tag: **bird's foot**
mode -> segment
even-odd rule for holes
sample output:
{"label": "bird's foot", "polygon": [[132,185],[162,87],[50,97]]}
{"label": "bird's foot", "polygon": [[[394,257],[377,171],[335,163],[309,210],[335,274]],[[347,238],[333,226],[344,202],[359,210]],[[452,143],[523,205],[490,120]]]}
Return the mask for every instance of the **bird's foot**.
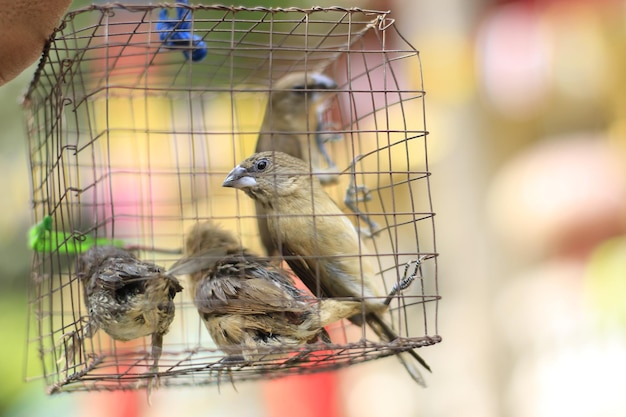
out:
{"label": "bird's foot", "polygon": [[370,189],[365,185],[356,185],[352,184],[346,189],[346,193],[344,199],[345,204],[349,207],[353,207],[356,203],[363,202],[367,202],[372,200],[371,193]]}
{"label": "bird's foot", "polygon": [[318,126],[317,137],[318,143],[324,143],[335,142],[340,141],[344,139],[344,134],[337,131],[339,126],[335,123],[329,122],[323,122]]}
{"label": "bird's foot", "polygon": [[76,361],[76,357],[80,355],[80,348],[81,338],[78,331],[72,330],[61,335],[61,336],[57,342],[57,346],[62,353],[56,363],[59,367],[65,370],[75,365]]}
{"label": "bird's foot", "polygon": [[375,235],[379,228],[378,224],[370,219],[367,215],[363,214],[357,207],[357,203],[366,202],[372,200],[370,189],[364,185],[351,185],[347,188],[343,203],[353,212],[360,215],[361,219],[367,223],[369,230],[361,230],[367,237],[371,237]]}
{"label": "bird's foot", "polygon": [[[385,305],[389,305],[394,296],[408,288],[413,282],[418,275],[421,264],[424,259],[427,257],[424,255],[415,260],[412,260],[406,263],[403,274],[403,278],[394,284],[391,291],[385,301]],[[409,270],[411,265],[415,265],[410,275]]]}
{"label": "bird's foot", "polygon": [[318,168],[320,167],[314,169],[314,173],[319,180],[323,185],[331,185],[337,183],[339,179],[339,173],[336,166],[334,164],[324,168]]}

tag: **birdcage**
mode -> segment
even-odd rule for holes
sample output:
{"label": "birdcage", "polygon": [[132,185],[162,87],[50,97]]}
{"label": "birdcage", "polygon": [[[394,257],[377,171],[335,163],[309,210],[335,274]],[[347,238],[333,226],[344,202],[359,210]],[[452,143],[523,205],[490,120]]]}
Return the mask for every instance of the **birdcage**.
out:
{"label": "birdcage", "polygon": [[356,326],[343,320],[328,326],[331,343],[284,347],[289,354],[281,360],[261,357],[248,363],[229,363],[204,328],[190,295],[185,289],[175,297],[176,314],[164,341],[158,371],[160,387],[213,384],[225,379],[236,382],[334,369],[438,343],[437,312],[438,295],[434,222],[430,194],[424,101],[419,53],[400,35],[389,12],[338,7],[292,8],[241,7],[210,5],[96,5],[70,12],[50,39],[24,101],[28,126],[34,221],[38,226],[31,238],[34,251],[31,280],[29,349],[36,351],[42,363],[28,363],[28,379],[44,378],[50,392],[145,388],[155,373],[150,371],[150,340],[144,337],[127,342],[115,341],[101,330],[81,341],[78,353],[71,353],[67,336],[83,330],[89,315],[73,261],[81,245],[91,241],[122,242],[139,258],[167,268],[179,259],[188,228],[207,218],[234,232],[246,248],[262,254],[253,201],[241,193],[220,186],[231,169],[254,152],[270,92],[279,78],[294,72],[324,73],[336,82],[334,94],[318,110],[316,126],[305,126],[313,146],[324,146],[337,177],[324,189],[337,203],[361,235],[376,270],[376,285],[385,293],[414,270],[416,279],[405,291],[394,293],[385,316],[400,337],[390,342],[381,342],[364,326]]}

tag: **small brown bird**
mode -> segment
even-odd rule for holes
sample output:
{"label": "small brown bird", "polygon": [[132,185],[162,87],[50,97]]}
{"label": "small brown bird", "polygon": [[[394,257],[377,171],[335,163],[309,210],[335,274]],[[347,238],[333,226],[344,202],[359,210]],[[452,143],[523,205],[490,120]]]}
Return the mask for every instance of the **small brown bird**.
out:
{"label": "small brown bird", "polygon": [[[380,338],[386,342],[396,339],[397,335],[381,315],[388,307],[383,297],[379,297],[374,286],[374,270],[364,245],[351,222],[342,212],[329,195],[324,192],[317,178],[309,173],[307,164],[301,160],[280,152],[260,152],[249,157],[232,170],[224,181],[223,186],[238,188],[254,199],[266,210],[268,230],[273,242],[280,251],[291,268],[311,291],[319,297],[351,297],[362,301],[365,311],[365,320]],[[398,356],[414,379],[423,386],[423,380],[416,366],[410,363],[406,355],[402,354]],[[429,366],[414,350],[406,352],[429,371]],[[349,319],[356,324],[362,324],[362,315],[355,315]]]}
{"label": "small brown bird", "polygon": [[150,371],[157,372],[158,362],[162,352],[163,337],[173,320],[175,312],[174,296],[183,289],[177,279],[156,265],[139,260],[126,250],[112,246],[94,246],[78,257],[76,264],[76,273],[83,286],[85,302],[88,311],[89,319],[83,337],[92,337],[100,327],[115,340],[127,341],[149,335],[152,335],[152,349],[153,365]]}
{"label": "small brown bird", "polygon": [[348,301],[330,300],[320,301],[297,289],[289,275],[271,263],[268,259],[260,258],[243,249],[232,234],[208,221],[196,225],[189,233],[185,247],[185,256],[168,271],[174,274],[189,274],[191,292],[194,296],[194,302],[207,329],[217,346],[233,360],[243,360],[250,361],[261,358],[281,358],[286,356],[281,348],[294,347],[319,341],[331,342],[324,326],[359,313],[361,303]]}
{"label": "small brown bird", "polygon": [[[320,181],[324,184],[336,183],[338,178],[335,166],[326,151],[319,130],[322,126],[319,111],[323,109],[328,99],[333,95],[337,85],[335,81],[323,74],[312,72],[294,72],[282,77],[272,85],[266,110],[256,147],[256,152],[271,151],[281,151],[310,163],[310,169],[307,163],[307,172],[312,171],[319,175]],[[261,240],[269,256],[278,254],[268,233],[263,208],[257,204],[258,224]]]}

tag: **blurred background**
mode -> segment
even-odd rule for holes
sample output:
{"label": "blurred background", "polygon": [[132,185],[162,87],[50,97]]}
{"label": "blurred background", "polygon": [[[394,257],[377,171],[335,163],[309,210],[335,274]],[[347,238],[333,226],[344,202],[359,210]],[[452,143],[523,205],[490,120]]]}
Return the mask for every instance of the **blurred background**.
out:
{"label": "blurred background", "polygon": [[[444,342],[419,351],[435,371],[427,377],[428,389],[418,389],[394,360],[375,361],[340,371],[336,396],[330,399],[336,416],[505,416],[518,417],[571,416],[625,416],[624,376],[626,369],[626,112],[626,2],[609,0],[429,1],[397,0],[393,1],[271,2],[271,6],[340,5],[391,11],[401,34],[421,52],[426,98],[432,192],[436,217],[440,288],[439,330]],[[47,397],[41,382],[23,383],[26,344],[28,284],[31,258],[25,233],[32,222],[25,124],[19,101],[34,72],[33,66],[0,89],[0,143],[2,206],[0,245],[0,327],[3,337],[0,346],[0,416],[99,416],[234,415],[255,416],[314,415],[314,409],[280,396],[281,383],[253,383],[184,389],[161,390],[153,395],[151,407],[142,393],[71,394]],[[418,68],[407,68],[407,88],[419,87]],[[91,3],[75,0],[72,9]],[[241,5],[253,6],[263,2],[240,1]],[[291,378],[281,384],[296,384]]]}

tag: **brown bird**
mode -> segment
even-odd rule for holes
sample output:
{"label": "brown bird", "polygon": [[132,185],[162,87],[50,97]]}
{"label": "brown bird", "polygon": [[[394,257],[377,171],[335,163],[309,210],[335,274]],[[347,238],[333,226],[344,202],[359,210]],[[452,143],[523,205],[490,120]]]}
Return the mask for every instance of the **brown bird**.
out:
{"label": "brown bird", "polygon": [[[316,177],[308,173],[308,164],[301,160],[280,152],[261,152],[249,157],[232,170],[224,181],[223,186],[239,188],[256,201],[266,210],[269,235],[291,268],[311,291],[319,297],[349,297],[361,300],[365,311],[365,320],[383,341],[389,342],[399,337],[381,316],[388,308],[384,297],[379,297],[374,285],[374,270],[364,245],[351,222],[342,212],[329,195],[325,193]],[[406,355],[410,355],[430,372],[429,365],[412,349],[398,356],[415,381],[423,385],[423,380],[418,370]],[[349,319],[356,324],[362,324],[362,315],[356,315]]]}
{"label": "brown bird", "polygon": [[151,371],[156,372],[162,351],[163,337],[173,320],[175,312],[174,296],[183,289],[177,279],[165,273],[163,269],[153,264],[141,261],[124,249],[111,246],[94,246],[76,259],[76,274],[83,286],[85,303],[88,311],[89,318],[83,337],[92,337],[100,327],[115,340],[127,341],[151,334],[153,364]]}
{"label": "brown bird", "polygon": [[[256,152],[271,151],[281,151],[310,163],[310,169],[307,163],[307,172],[312,171],[319,175],[320,181],[324,184],[331,184],[336,182],[338,178],[335,166],[324,148],[324,142],[319,131],[322,127],[322,122],[319,113],[337,88],[336,82],[327,76],[319,73],[311,72],[293,72],[279,79],[272,86],[260,133],[257,141]],[[261,240],[269,256],[278,254],[268,233],[263,208],[257,203],[258,224]]]}
{"label": "brown bird", "polygon": [[291,277],[284,271],[275,266],[267,259],[257,257],[241,247],[234,236],[211,222],[196,224],[189,233],[185,246],[185,256],[168,271],[174,274],[189,274],[191,292],[200,316],[216,345],[229,356],[229,360],[251,360],[262,358],[279,358],[287,356],[281,349],[321,341],[329,343],[330,339],[323,327],[360,312],[360,302],[330,300],[320,301],[297,289]]}

